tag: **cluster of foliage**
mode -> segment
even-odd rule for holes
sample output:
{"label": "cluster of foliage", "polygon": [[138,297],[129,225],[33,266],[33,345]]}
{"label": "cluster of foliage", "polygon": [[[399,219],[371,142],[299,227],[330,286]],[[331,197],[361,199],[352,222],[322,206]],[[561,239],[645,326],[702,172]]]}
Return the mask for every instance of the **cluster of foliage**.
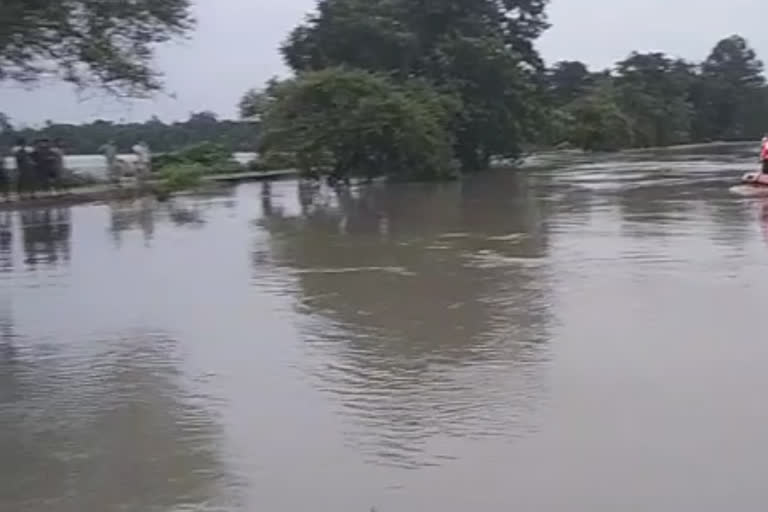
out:
{"label": "cluster of foliage", "polygon": [[153,191],[158,199],[165,200],[173,194],[178,192],[195,189],[200,187],[202,183],[203,177],[206,173],[206,169],[202,165],[194,163],[178,163],[163,167],[158,173],[159,180],[153,186]]}
{"label": "cluster of foliage", "polygon": [[546,91],[544,98],[550,120],[542,134],[541,142],[548,145],[565,143],[588,150],[609,150],[631,147],[648,147],[720,140],[742,140],[759,139],[768,128],[768,85],[763,74],[763,65],[746,41],[737,35],[719,41],[703,63],[695,64],[660,53],[634,53],[608,71],[592,72],[581,62],[560,62],[547,71],[545,79]]}
{"label": "cluster of foliage", "polygon": [[450,176],[454,171],[452,135],[448,128],[451,121],[449,99],[418,83],[396,82],[385,76],[366,71],[331,68],[306,74],[299,80],[287,81],[277,89],[275,107],[269,109],[264,122],[270,127],[264,134],[264,146],[275,152],[293,152],[295,161],[305,172],[315,175],[325,175],[340,180],[356,176],[370,178],[384,175],[404,179],[424,179]]}
{"label": "cluster of foliage", "polygon": [[263,148],[295,153],[301,170],[328,173],[343,179],[351,173],[405,177],[437,177],[453,174],[454,159],[465,172],[488,167],[492,156],[517,157],[523,144],[534,137],[541,114],[537,83],[543,65],[532,44],[547,26],[544,13],[546,0],[454,0],[443,2],[340,0],[320,0],[316,13],[293,31],[281,49],[285,59],[297,77],[284,84],[270,83],[264,91],[250,91],[240,104],[243,115],[263,118]]}
{"label": "cluster of foliage", "polygon": [[0,81],[9,80],[32,82],[48,77],[56,77],[83,87],[97,85],[108,89],[115,93],[138,96],[161,88],[160,75],[151,67],[155,45],[186,34],[194,25],[190,12],[190,0],[133,0],[129,2],[84,0],[1,0],[0,5]]}
{"label": "cluster of foliage", "polygon": [[101,121],[80,125],[59,124],[49,123],[39,129],[15,129],[9,120],[0,115],[0,148],[8,148],[15,144],[16,138],[23,137],[30,141],[41,138],[59,139],[63,142],[65,151],[70,154],[95,154],[100,152],[100,147],[112,140],[121,152],[129,152],[134,144],[142,140],[146,141],[154,152],[168,152],[207,141],[220,145],[231,153],[240,151],[247,152],[256,150],[258,142],[258,127],[251,123],[227,120],[218,120],[216,116],[209,112],[193,113],[187,121],[167,124],[155,118],[144,123],[119,124],[106,121]]}
{"label": "cluster of foliage", "polygon": [[161,171],[165,168],[191,165],[200,167],[206,173],[231,173],[243,171],[243,166],[234,159],[232,152],[225,145],[212,142],[201,142],[176,151],[154,155],[152,159],[152,167]]}
{"label": "cluster of foliage", "polygon": [[[12,145],[16,137],[61,139],[68,153],[95,153],[110,140],[124,152],[139,140],[148,141],[154,153],[175,151],[207,140],[220,146],[220,152],[251,151],[260,147],[266,155],[256,166],[292,164],[307,172],[337,178],[386,176],[405,179],[443,177],[488,167],[492,157],[515,158],[528,146],[566,144],[594,151],[720,140],[758,139],[763,133],[768,115],[768,89],[762,63],[744,39],[735,35],[718,42],[705,62],[692,63],[660,53],[634,53],[608,71],[592,72],[581,62],[561,62],[546,70],[533,44],[546,28],[545,0],[449,0],[430,2],[407,0],[319,0],[316,11],[291,32],[280,50],[296,77],[283,82],[270,81],[264,89],[248,91],[239,105],[246,122],[220,121],[208,112],[193,114],[188,121],[166,124],[157,119],[139,124],[114,124],[103,120],[80,126],[48,123],[42,130],[16,129],[0,114],[0,149]],[[133,0],[129,2],[85,0],[1,0],[0,5],[0,82],[10,80],[30,83],[53,76],[83,87],[98,85],[118,95],[144,96],[161,88],[161,76],[151,67],[155,45],[186,34],[193,26],[189,0]],[[208,165],[209,149],[197,147],[192,156],[166,161],[166,166]]]}

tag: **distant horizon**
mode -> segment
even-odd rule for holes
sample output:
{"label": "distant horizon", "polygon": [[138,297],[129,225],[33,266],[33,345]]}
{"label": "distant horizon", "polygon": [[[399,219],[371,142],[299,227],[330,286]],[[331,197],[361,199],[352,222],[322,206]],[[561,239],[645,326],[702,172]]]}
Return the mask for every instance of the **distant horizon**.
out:
{"label": "distant horizon", "polygon": [[[269,7],[245,0],[228,0],[224,3],[196,0],[194,10],[200,24],[189,39],[161,46],[157,53],[157,68],[166,75],[167,91],[149,100],[120,101],[99,91],[89,91],[85,101],[80,101],[70,85],[48,82],[29,91],[11,81],[0,85],[0,110],[9,116],[15,127],[41,128],[49,118],[56,124],[82,124],[101,119],[118,123],[146,122],[154,115],[166,123],[186,120],[191,112],[212,111],[221,120],[237,120],[237,103],[246,90],[263,85],[272,76],[291,76],[278,51],[280,43],[315,5],[315,0],[286,0]],[[750,0],[731,0],[728,16],[722,14],[722,5],[708,0],[678,0],[673,4],[664,0],[624,0],[621,5],[605,0],[583,0],[577,9],[563,0],[553,0],[546,9],[551,26],[537,42],[536,46],[547,65],[563,60],[579,60],[597,72],[610,67],[633,52],[662,52],[670,56],[696,62],[704,60],[717,41],[735,34],[743,36],[760,57],[768,60],[768,37],[759,16],[754,16],[754,2]],[[695,13],[696,25],[690,25],[691,13]],[[688,27],[683,37],[681,27]],[[232,47],[244,50],[233,52]]]}

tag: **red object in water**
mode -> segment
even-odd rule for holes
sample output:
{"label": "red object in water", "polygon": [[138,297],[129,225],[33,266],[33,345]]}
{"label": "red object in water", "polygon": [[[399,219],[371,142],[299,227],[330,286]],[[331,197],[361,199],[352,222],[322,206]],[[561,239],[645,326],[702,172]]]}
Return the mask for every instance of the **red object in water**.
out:
{"label": "red object in water", "polygon": [[760,172],[750,172],[745,174],[742,178],[742,183],[754,185],[759,186],[764,186],[768,187],[768,174],[764,174]]}

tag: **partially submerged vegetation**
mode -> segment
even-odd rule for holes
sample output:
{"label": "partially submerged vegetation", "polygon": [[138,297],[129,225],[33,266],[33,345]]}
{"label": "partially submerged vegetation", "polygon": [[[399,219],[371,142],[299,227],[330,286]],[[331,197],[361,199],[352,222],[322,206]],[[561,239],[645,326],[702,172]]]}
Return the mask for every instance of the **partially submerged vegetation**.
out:
{"label": "partially submerged vegetation", "polygon": [[460,9],[451,2],[413,2],[409,0],[374,2],[363,0],[320,0],[317,13],[291,33],[281,52],[297,76],[282,84],[272,81],[262,93],[250,91],[240,104],[244,113],[260,115],[263,123],[262,149],[295,154],[300,169],[311,175],[324,175],[340,181],[359,175],[368,177],[382,175],[398,179],[451,177],[456,169],[467,173],[489,167],[492,156],[518,157],[525,139],[532,136],[541,118],[534,84],[542,63],[532,44],[546,26],[543,0],[478,0],[463,2]]}
{"label": "partially submerged vegetation", "polygon": [[202,185],[205,169],[202,165],[195,163],[174,163],[163,167],[158,173],[158,181],[152,186],[152,190],[156,197],[162,200],[166,199],[172,194],[192,189],[197,189]]}
{"label": "partially submerged vegetation", "polygon": [[383,176],[400,179],[430,179],[454,176],[458,166],[454,158],[452,125],[458,110],[459,101],[449,96],[439,94],[421,82],[395,81],[385,75],[366,71],[333,68],[301,75],[300,79],[285,82],[273,90],[275,102],[266,114],[263,147],[266,155],[292,153],[295,165],[307,176],[328,176],[333,182],[354,177],[373,178]]}
{"label": "partially submerged vegetation", "polygon": [[768,91],[761,61],[743,38],[734,35],[718,42],[707,59],[699,65],[660,53],[634,53],[608,70],[594,72],[581,62],[559,62],[547,69],[535,48],[535,41],[547,26],[544,0],[478,0],[470,2],[416,3],[406,0],[373,3],[362,0],[320,0],[317,11],[291,33],[281,50],[295,77],[282,82],[272,79],[263,90],[248,91],[239,105],[244,116],[257,116],[262,122],[261,149],[294,155],[296,164],[305,174],[330,176],[333,180],[384,175],[393,178],[441,178],[488,168],[492,160],[515,161],[524,150],[559,147],[599,151],[674,145],[696,142],[760,139],[768,113]]}
{"label": "partially submerged vegetation", "polygon": [[165,168],[194,165],[199,167],[204,174],[243,172],[246,168],[235,159],[231,151],[227,149],[224,145],[211,142],[204,142],[188,146],[180,150],[156,155],[152,159],[152,167],[162,173]]}
{"label": "partially submerged vegetation", "polygon": [[[488,168],[492,161],[514,162],[526,151],[559,146],[594,151],[663,146],[709,141],[759,139],[768,115],[768,90],[762,64],[745,39],[734,35],[719,41],[705,61],[694,63],[658,52],[631,54],[610,69],[595,72],[579,61],[561,61],[548,68],[536,50],[536,40],[549,27],[546,17],[547,0],[462,0],[439,2],[344,0],[319,0],[316,11],[290,33],[280,50],[294,75],[286,80],[271,79],[264,88],[248,91],[239,103],[242,121],[220,121],[210,112],[195,113],[186,121],[168,125],[155,118],[142,124],[117,124],[101,121],[79,126],[49,124],[37,131],[14,128],[8,118],[0,114],[0,146],[9,146],[17,135],[63,139],[68,152],[91,153],[112,139],[123,152],[137,140],[147,140],[154,151],[164,153],[153,160],[158,177],[298,168],[306,175],[344,182],[350,178],[443,179]],[[112,3],[72,2],[76,9],[63,10],[56,0],[35,2],[10,1],[0,24],[0,80],[35,81],[52,74],[81,86],[95,86],[136,97],[158,90],[162,84],[151,65],[153,44],[184,34],[193,26],[189,0],[141,1],[128,12]],[[232,158],[233,151],[258,150],[263,154],[245,167]]]}

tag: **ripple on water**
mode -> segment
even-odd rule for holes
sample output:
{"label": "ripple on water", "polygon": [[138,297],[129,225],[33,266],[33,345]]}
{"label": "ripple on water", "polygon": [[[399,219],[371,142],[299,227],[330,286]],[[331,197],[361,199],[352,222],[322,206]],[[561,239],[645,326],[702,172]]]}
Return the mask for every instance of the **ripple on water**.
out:
{"label": "ripple on water", "polygon": [[[314,316],[305,320],[304,330],[310,349],[312,368],[308,369],[317,381],[319,387],[339,404],[339,414],[347,420],[346,439],[351,446],[365,455],[372,464],[408,469],[438,466],[461,454],[462,440],[515,439],[536,429],[536,412],[546,393],[542,370],[549,356],[541,341],[546,331],[544,325],[514,321],[521,313],[515,309],[547,307],[534,303],[542,288],[529,287],[516,289],[517,299],[509,297],[486,300],[484,305],[453,303],[452,313],[445,316],[442,332],[453,332],[456,339],[426,340],[403,338],[416,332],[404,324],[419,320],[402,318],[404,332],[398,334],[379,327],[364,328],[360,324],[329,322],[330,310],[322,317]],[[467,313],[462,309],[479,307],[499,311],[488,319],[489,327],[485,333],[463,331],[461,324]],[[467,347],[458,344],[463,337],[477,338]]]}

